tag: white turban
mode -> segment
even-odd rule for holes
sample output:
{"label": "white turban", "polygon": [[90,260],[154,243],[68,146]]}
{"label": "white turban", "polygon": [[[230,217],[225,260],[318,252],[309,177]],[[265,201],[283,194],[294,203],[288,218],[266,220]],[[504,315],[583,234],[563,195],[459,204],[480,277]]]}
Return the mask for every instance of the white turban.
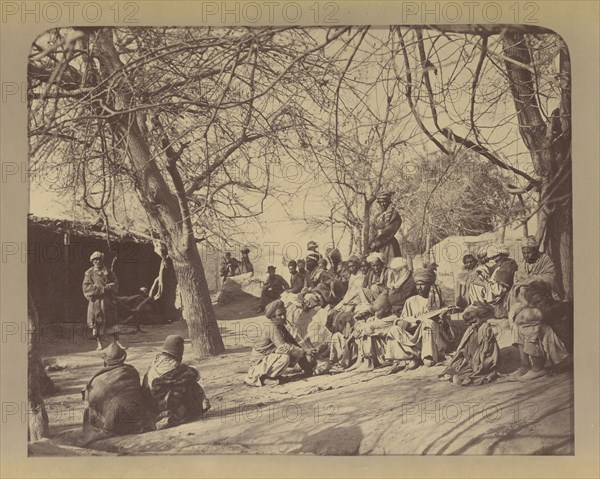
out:
{"label": "white turban", "polygon": [[408,264],[406,260],[402,257],[395,257],[390,261],[389,266],[393,271],[397,271],[408,268]]}
{"label": "white turban", "polygon": [[375,263],[378,260],[382,262],[383,263],[384,262],[382,253],[377,252],[372,252],[374,253],[370,253],[367,257],[367,262],[371,264]]}
{"label": "white turban", "polygon": [[486,254],[487,258],[491,258],[496,256],[502,253],[502,250],[500,246],[496,244],[491,244],[493,245],[488,246],[486,252]]}

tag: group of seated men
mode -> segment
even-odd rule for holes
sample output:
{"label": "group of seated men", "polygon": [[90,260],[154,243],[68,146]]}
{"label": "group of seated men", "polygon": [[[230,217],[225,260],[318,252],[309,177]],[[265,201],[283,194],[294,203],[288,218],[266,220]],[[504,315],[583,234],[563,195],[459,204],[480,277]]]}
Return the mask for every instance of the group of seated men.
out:
{"label": "group of seated men", "polygon": [[210,404],[202,388],[198,383],[199,377],[198,371],[182,362],[184,350],[184,339],[177,335],[168,335],[161,350],[150,365],[141,383],[139,373],[133,365],[126,364],[127,352],[116,342],[111,343],[105,350],[104,359],[104,367],[91,378],[81,392],[84,403],[83,432],[88,439],[92,439],[103,433],[118,435],[139,433],[151,430],[158,430],[176,426],[196,417],[200,417],[210,409]]}
{"label": "group of seated men", "polygon": [[573,351],[573,304],[568,301],[560,301],[556,280],[554,264],[550,256],[539,251],[538,243],[533,236],[528,236],[521,243],[523,262],[520,266],[510,257],[507,249],[499,245],[492,245],[479,252],[476,259],[474,255],[465,255],[463,259],[464,269],[458,278],[456,289],[456,303],[461,306],[472,305],[480,306],[485,305],[492,307],[494,318],[508,318],[513,336],[513,343],[520,351],[521,367],[508,378],[512,380],[530,380],[544,376],[548,370],[559,369],[568,362]]}
{"label": "group of seated men", "polygon": [[[363,259],[353,255],[343,262],[339,250],[329,249],[324,259],[315,251],[309,251],[305,260],[289,261],[290,283],[271,268],[261,299],[261,310],[266,309],[264,333],[254,347],[252,364],[245,381],[247,385],[259,386],[272,382],[281,382],[287,368],[298,364],[304,375],[325,373],[333,369],[365,371],[384,366],[391,366],[389,374],[442,363],[452,352],[452,359],[439,377],[459,385],[482,384],[498,377],[499,348],[488,318],[510,318],[514,345],[519,349],[522,366],[507,379],[524,381],[538,378],[566,363],[572,352],[572,304],[555,300],[553,295],[554,267],[548,255],[540,253],[535,238],[529,237],[523,242],[524,263],[520,268],[503,245],[489,245],[476,256],[466,255],[463,259],[464,271],[460,274],[456,291],[456,306],[444,307],[440,291],[436,284],[436,264],[412,271],[404,258],[395,256],[386,264],[381,253],[372,253]],[[297,310],[314,309],[313,323],[325,318],[323,324],[329,333],[325,348],[313,346],[304,328],[300,328],[295,319]],[[450,321],[450,313],[462,311],[462,321]],[[317,357],[327,360],[317,368]]]}

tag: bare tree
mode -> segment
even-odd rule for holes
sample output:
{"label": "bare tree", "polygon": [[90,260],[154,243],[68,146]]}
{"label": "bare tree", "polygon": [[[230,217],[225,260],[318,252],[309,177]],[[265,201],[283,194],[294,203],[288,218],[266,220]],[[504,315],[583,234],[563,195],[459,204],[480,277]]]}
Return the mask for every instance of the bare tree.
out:
{"label": "bare tree", "polygon": [[[278,160],[278,134],[294,126],[294,112],[286,105],[304,71],[321,68],[312,57],[346,31],[341,29],[313,38],[307,30],[290,28],[240,29],[154,28],[106,29],[54,30],[35,43],[29,66],[30,144],[33,167],[51,163],[64,171],[65,186],[80,192],[88,205],[105,215],[119,190],[136,192],[153,229],[160,235],[173,262],[193,348],[198,357],[222,352],[224,348],[218,329],[197,245],[197,241],[227,241],[235,229],[234,220],[259,216],[270,185],[270,163]],[[245,171],[251,165],[265,172],[262,181],[250,181]]]}
{"label": "bare tree", "polygon": [[424,28],[397,28],[398,36],[403,45],[404,73],[402,80],[406,97],[413,111],[415,119],[422,131],[438,149],[447,155],[446,139],[476,153],[512,175],[512,182],[505,187],[509,193],[528,196],[529,211],[523,222],[537,214],[538,226],[537,239],[549,253],[557,266],[558,278],[566,298],[572,299],[572,217],[570,75],[570,63],[567,47],[559,36],[548,30],[536,28],[493,26],[432,26]]}

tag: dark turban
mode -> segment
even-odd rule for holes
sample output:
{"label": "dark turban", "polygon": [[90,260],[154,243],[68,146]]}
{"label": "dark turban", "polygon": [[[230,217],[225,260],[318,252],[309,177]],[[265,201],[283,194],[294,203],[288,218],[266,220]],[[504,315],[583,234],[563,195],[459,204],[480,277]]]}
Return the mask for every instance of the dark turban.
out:
{"label": "dark turban", "polygon": [[283,301],[279,300],[275,300],[267,305],[265,309],[265,316],[270,319],[274,319],[275,318],[275,314],[277,310],[281,309],[285,310],[285,307]]}
{"label": "dark turban", "polygon": [[419,269],[414,271],[413,278],[416,284],[418,282],[426,283],[432,285],[434,284],[436,279],[436,275],[434,271],[429,269],[423,269]]}

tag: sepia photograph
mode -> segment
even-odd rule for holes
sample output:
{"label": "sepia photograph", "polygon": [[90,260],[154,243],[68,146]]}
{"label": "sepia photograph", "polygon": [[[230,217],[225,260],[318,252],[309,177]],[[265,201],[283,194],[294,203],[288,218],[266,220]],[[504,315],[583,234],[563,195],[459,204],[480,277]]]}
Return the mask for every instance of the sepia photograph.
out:
{"label": "sepia photograph", "polygon": [[571,150],[571,70],[568,44],[550,29],[518,25],[395,25],[326,27],[72,27],[47,30],[33,41],[27,67],[30,209],[28,219],[28,389],[29,455],[148,454],[290,454],[347,455],[444,454],[573,455],[573,256]]}
{"label": "sepia photograph", "polygon": [[[2,148],[2,304],[22,305],[21,315],[2,307],[2,477],[26,477],[28,468],[48,477],[66,477],[87,469],[89,477],[222,476],[384,477],[431,476],[436,460],[480,461],[438,470],[449,476],[473,477],[477,470],[509,478],[523,463],[522,476],[555,477],[591,477],[600,466],[596,449],[598,408],[597,293],[597,238],[598,202],[597,153],[597,83],[580,83],[598,77],[597,44],[592,66],[582,66],[584,25],[576,37],[543,20],[546,2],[396,2],[397,9],[345,7],[344,2],[172,2],[115,2],[2,2],[2,27],[33,25],[25,36],[2,32],[2,145],[21,143],[23,152]],[[7,62],[9,36],[17,54]],[[11,76],[12,64],[24,77]]]}

